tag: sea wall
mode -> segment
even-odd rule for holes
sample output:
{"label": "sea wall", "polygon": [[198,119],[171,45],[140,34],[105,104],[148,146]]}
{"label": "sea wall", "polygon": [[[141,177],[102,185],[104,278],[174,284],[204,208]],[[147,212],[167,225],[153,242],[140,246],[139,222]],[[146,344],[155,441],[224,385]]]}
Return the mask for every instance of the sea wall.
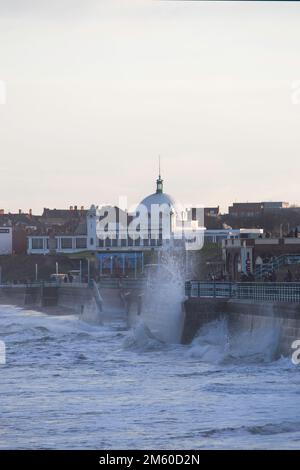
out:
{"label": "sea wall", "polygon": [[26,287],[24,286],[12,286],[14,287],[9,286],[5,286],[0,288],[0,304],[14,305],[18,306],[22,306],[26,305]]}
{"label": "sea wall", "polygon": [[74,312],[79,314],[88,309],[91,311],[97,312],[97,306],[94,298],[94,294],[92,289],[85,287],[78,287],[70,286],[66,285],[58,288],[57,297],[57,305],[63,309],[69,310],[73,310]]}
{"label": "sea wall", "polygon": [[144,293],[143,289],[139,288],[134,288],[122,287],[118,288],[112,287],[104,287],[100,285],[99,292],[101,296],[104,310],[110,312],[117,312],[129,315],[130,312],[134,312],[134,314],[140,313],[141,305],[141,299]]}
{"label": "sea wall", "polygon": [[185,309],[185,316],[182,340],[184,344],[190,343],[204,324],[223,317],[227,319],[231,333],[244,332],[263,331],[276,333],[277,348],[276,355],[290,356],[294,350],[291,348],[292,342],[300,338],[300,304],[296,303],[264,302],[259,302],[239,300],[227,300],[196,298],[192,298],[185,301],[184,305]]}
{"label": "sea wall", "polygon": [[216,299],[205,299],[191,298],[184,302],[184,322],[182,336],[182,344],[189,344],[194,338],[201,327],[210,322],[214,321],[224,315],[226,311],[227,305],[226,307],[227,301],[226,300]]}
{"label": "sea wall", "polygon": [[45,286],[41,285],[35,286],[0,286],[0,304],[14,305],[22,307],[41,308],[45,307],[49,308],[49,313],[51,313],[51,307],[58,307],[62,313],[66,313],[83,314],[95,318],[99,316],[101,312],[98,304],[95,298],[94,290],[85,286],[66,285],[58,286]]}

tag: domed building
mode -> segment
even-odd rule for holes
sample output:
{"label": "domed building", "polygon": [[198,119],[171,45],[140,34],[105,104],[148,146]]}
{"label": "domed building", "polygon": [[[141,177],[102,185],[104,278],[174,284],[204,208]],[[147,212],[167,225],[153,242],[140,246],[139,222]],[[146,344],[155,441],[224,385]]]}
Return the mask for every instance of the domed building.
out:
{"label": "domed building", "polygon": [[157,180],[156,181],[156,192],[146,197],[141,201],[139,206],[145,206],[149,214],[150,212],[151,214],[151,207],[157,205],[161,206],[164,205],[168,206],[171,210],[171,211],[175,213],[176,211],[175,207],[176,207],[175,201],[173,197],[163,192],[163,181],[160,174]]}
{"label": "domed building", "polygon": [[[115,206],[107,205],[99,206],[93,205],[82,213],[80,218],[64,231],[62,229],[54,234],[52,238],[47,234],[42,236],[34,235],[28,239],[28,253],[39,254],[47,254],[52,250],[58,253],[70,254],[75,253],[93,256],[98,267],[100,275],[108,275],[123,276],[129,273],[136,275],[143,271],[144,261],[144,255],[146,255],[147,261],[151,258],[156,262],[161,254],[162,248],[180,248],[182,231],[182,226],[176,216],[181,213],[177,208],[174,198],[163,191],[163,181],[160,171],[156,183],[156,191],[143,199],[132,213]],[[77,213],[77,209],[73,211],[70,208],[70,213]]]}
{"label": "domed building", "polygon": [[156,181],[156,192],[151,194],[143,199],[137,207],[135,215],[139,222],[140,238],[141,246],[161,247],[164,239],[168,244],[172,239],[175,226],[175,221],[177,212],[176,205],[174,198],[168,194],[163,192],[163,181],[159,170],[159,175]]}

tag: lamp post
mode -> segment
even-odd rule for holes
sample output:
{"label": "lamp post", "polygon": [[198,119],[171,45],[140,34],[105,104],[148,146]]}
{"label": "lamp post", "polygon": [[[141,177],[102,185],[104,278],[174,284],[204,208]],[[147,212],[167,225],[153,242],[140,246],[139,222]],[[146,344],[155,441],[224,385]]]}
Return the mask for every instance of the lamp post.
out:
{"label": "lamp post", "polygon": [[88,286],[90,283],[90,260],[91,259],[87,258],[87,262],[88,274]]}

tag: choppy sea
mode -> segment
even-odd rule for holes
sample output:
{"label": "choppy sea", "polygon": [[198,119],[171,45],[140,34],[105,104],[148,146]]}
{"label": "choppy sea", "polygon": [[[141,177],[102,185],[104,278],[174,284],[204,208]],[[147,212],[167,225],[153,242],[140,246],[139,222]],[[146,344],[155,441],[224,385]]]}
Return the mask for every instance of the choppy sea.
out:
{"label": "choppy sea", "polygon": [[141,324],[134,330],[128,332],[123,317],[112,313],[103,326],[90,324],[74,316],[50,316],[30,310],[25,310],[9,306],[0,306],[0,339],[6,343],[6,364],[0,365],[0,449],[7,449],[200,449],[300,449],[300,366],[294,366],[289,358],[273,360],[270,351],[270,338],[254,338],[241,338],[228,350],[226,327],[222,321],[213,324],[203,330],[190,346],[165,345],[148,335],[147,329]]}

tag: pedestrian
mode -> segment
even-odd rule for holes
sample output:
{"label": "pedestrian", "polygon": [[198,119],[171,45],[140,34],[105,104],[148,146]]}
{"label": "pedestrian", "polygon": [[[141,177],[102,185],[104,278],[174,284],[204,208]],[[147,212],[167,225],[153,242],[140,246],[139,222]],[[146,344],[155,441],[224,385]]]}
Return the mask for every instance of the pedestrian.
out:
{"label": "pedestrian", "polygon": [[287,282],[292,282],[293,277],[291,272],[290,269],[288,269],[287,274]]}

